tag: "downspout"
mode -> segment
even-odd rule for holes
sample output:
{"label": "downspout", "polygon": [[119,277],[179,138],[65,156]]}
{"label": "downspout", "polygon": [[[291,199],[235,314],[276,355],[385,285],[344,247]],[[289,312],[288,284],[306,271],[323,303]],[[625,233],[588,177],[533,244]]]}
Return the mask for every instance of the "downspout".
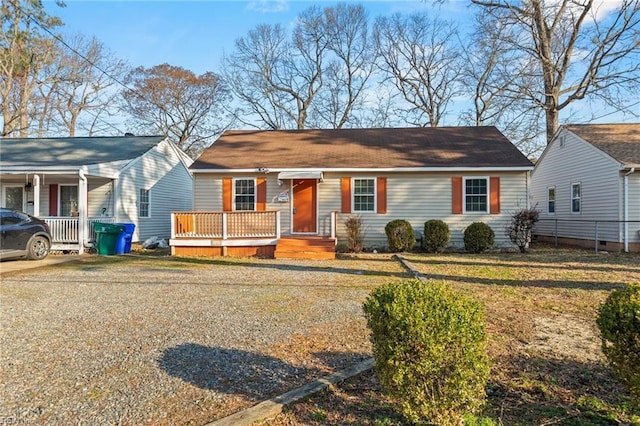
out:
{"label": "downspout", "polygon": [[34,204],[34,216],[39,217],[40,215],[40,178],[38,174],[35,174],[33,178],[33,182]]}
{"label": "downspout", "polygon": [[86,177],[83,170],[79,170],[78,175],[79,173],[78,216],[79,220],[78,229],[78,252],[81,256],[84,252],[85,235],[87,235],[87,198],[88,200],[87,193],[88,185]]}
{"label": "downspout", "polygon": [[628,180],[628,176],[635,172],[635,167],[632,167],[629,172],[624,175],[624,184],[623,182],[624,190],[624,247],[624,251],[628,253],[629,251],[629,229],[628,225],[629,215],[629,192],[628,187],[629,185]]}

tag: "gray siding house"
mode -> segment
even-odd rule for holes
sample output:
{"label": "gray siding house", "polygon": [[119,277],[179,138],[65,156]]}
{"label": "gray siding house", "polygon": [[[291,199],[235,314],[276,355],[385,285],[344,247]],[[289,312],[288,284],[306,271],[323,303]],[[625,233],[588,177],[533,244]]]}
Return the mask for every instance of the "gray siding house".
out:
{"label": "gray siding house", "polygon": [[532,202],[541,212],[541,221],[536,225],[535,234],[542,239],[551,240],[557,237],[560,242],[609,250],[640,251],[640,123],[632,124],[599,124],[562,126],[546,148],[532,173]]}
{"label": "gray siding house", "polygon": [[193,178],[188,168],[193,161],[173,143],[161,136],[126,136],[122,137],[99,137],[0,139],[0,179],[2,207],[18,209],[42,218],[50,224],[53,240],[52,249],[82,252],[94,242],[93,222],[136,224],[133,241],[142,241],[152,236],[169,237],[171,228],[170,210],[191,209]]}
{"label": "gray siding house", "polygon": [[[263,131],[226,131],[190,168],[194,176],[194,217],[176,219],[171,243],[175,253],[220,255],[233,248],[240,255],[278,256],[283,240],[323,238],[345,241],[344,220],[352,215],[359,215],[364,222],[366,247],[385,247],[387,243],[384,227],[392,219],[407,219],[418,232],[428,219],[443,219],[452,231],[451,245],[462,246],[463,231],[471,222],[482,221],[494,228],[497,246],[511,246],[504,231],[514,210],[527,207],[529,178],[533,165],[511,142],[494,127],[443,127],[433,128],[342,129]],[[272,217],[267,222],[275,221],[271,231],[263,233],[233,233],[234,237],[219,231],[202,231],[204,224],[199,220],[219,214],[227,223],[250,211],[256,220],[261,212]],[[245,248],[260,245],[272,246],[272,250],[253,251]],[[237,226],[251,231],[255,225],[242,220]],[[193,229],[191,223],[201,223],[200,230]],[[214,229],[223,225],[208,225]]]}

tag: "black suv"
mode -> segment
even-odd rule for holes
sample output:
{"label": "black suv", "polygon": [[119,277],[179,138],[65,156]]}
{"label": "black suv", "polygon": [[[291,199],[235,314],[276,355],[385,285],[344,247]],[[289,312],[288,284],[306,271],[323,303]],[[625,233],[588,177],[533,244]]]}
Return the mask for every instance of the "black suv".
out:
{"label": "black suv", "polygon": [[5,208],[0,208],[0,259],[5,259],[26,257],[30,259],[43,259],[48,256],[51,243],[51,236],[49,230],[49,226],[42,220],[23,212]]}

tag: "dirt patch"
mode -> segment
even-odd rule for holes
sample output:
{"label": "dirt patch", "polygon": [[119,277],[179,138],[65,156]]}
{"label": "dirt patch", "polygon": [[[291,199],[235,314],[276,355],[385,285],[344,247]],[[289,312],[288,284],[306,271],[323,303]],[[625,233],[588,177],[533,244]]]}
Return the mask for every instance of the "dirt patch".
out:
{"label": "dirt patch", "polygon": [[539,317],[534,319],[534,339],[525,347],[529,351],[534,351],[551,357],[566,358],[585,363],[596,362],[603,362],[604,360],[600,347],[600,337],[598,332],[595,328],[595,324],[588,324],[584,320],[568,315],[559,315],[551,317]]}

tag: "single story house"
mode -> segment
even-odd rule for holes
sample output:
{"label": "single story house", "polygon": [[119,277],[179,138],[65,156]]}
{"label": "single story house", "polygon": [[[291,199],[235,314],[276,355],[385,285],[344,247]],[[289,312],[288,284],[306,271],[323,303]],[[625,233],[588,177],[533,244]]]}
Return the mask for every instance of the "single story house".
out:
{"label": "single story house", "polygon": [[514,211],[528,206],[529,172],[534,166],[496,127],[441,127],[437,128],[397,128],[254,131],[227,131],[192,164],[190,169],[194,176],[194,212],[175,212],[171,244],[173,254],[194,255],[256,255],[282,257],[304,257],[313,241],[327,241],[327,257],[335,256],[335,245],[345,239],[344,220],[352,215],[359,215],[364,222],[365,248],[384,248],[387,244],[384,226],[393,219],[407,219],[417,232],[422,230],[426,220],[443,219],[452,231],[451,245],[462,246],[464,229],[473,222],[483,221],[495,229],[497,246],[511,246],[504,231]]}
{"label": "single story house", "polygon": [[625,124],[591,124],[562,126],[543,152],[532,173],[532,203],[541,211],[540,220],[533,231],[538,238],[571,244],[617,251],[640,251],[640,123]]}
{"label": "single story house", "polygon": [[42,218],[50,225],[52,236],[52,250],[67,250],[81,253],[94,243],[93,223],[134,223],[136,228],[131,241],[141,241],[154,236],[169,238],[171,227],[171,210],[192,209],[192,175],[188,169],[193,161],[174,144],[162,136],[127,136],[120,137],[15,138],[0,138],[0,179],[2,207],[18,209]]}

